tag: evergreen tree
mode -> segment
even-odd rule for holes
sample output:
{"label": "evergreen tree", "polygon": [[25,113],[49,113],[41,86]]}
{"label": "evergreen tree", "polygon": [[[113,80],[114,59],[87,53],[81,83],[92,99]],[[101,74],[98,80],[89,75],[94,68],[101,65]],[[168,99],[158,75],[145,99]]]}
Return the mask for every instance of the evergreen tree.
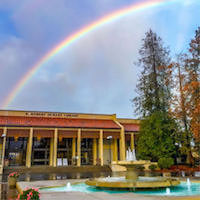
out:
{"label": "evergreen tree", "polygon": [[167,158],[174,157],[176,154],[175,145],[175,134],[177,130],[177,127],[175,121],[163,112],[157,111],[147,117],[145,117],[144,121],[143,119],[140,125],[140,136],[138,141],[137,150],[138,155],[139,159],[149,160],[153,161],[157,161],[161,158]]}
{"label": "evergreen tree", "polygon": [[136,87],[136,91],[139,95],[133,99],[136,108],[136,112],[144,116],[148,116],[156,111],[160,111],[167,112],[169,108],[169,102],[171,94],[170,92],[171,76],[170,77],[171,72],[170,63],[169,52],[168,48],[164,47],[161,38],[156,35],[151,29],[150,31],[146,33],[146,37],[142,41],[143,43],[141,48],[139,51],[140,56],[138,64],[142,69],[141,75],[139,79],[139,82]]}
{"label": "evergreen tree", "polygon": [[169,107],[170,109],[171,89],[170,91],[172,80],[172,65],[170,65],[169,49],[163,46],[163,43],[161,38],[157,36],[158,35],[151,30],[146,33],[145,37],[142,41],[143,43],[141,48],[139,51],[140,58],[138,64],[142,69],[137,86],[137,90],[138,96],[133,99],[136,108],[136,112],[142,116],[142,122],[140,126],[140,135],[138,143],[138,147],[137,152],[140,158],[144,159],[148,159],[156,161],[160,158],[165,157],[167,158],[175,155],[175,145],[174,137],[176,129],[176,125],[174,120],[168,115]]}

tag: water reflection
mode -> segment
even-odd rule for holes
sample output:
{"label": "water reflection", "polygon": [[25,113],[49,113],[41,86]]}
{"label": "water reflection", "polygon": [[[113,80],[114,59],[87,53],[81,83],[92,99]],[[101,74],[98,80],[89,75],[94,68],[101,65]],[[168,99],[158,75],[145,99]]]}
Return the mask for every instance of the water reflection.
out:
{"label": "water reflection", "polygon": [[[77,173],[73,172],[71,173],[67,172],[65,173],[61,172],[63,173],[31,173],[21,174],[19,178],[20,181],[28,181],[47,180],[56,180],[75,179],[82,179],[103,177],[107,177],[111,176],[114,177],[125,176],[125,173],[127,172],[81,172]],[[147,172],[141,171],[140,173],[139,171],[139,176],[147,176],[147,175],[151,177],[155,176],[159,176],[163,175],[161,173],[153,172]]]}
{"label": "water reflection", "polygon": [[[55,180],[74,179],[82,179],[100,177],[107,177],[109,176],[114,177],[125,176],[125,173],[127,172],[77,172],[63,172],[61,173],[30,173],[20,174],[19,181],[29,181],[48,180]],[[158,176],[162,176],[162,173],[158,172],[153,172],[147,171],[149,172],[141,171],[139,172],[139,176],[146,176],[151,177]],[[196,177],[198,180],[199,176],[199,174],[198,172],[188,173],[190,172],[185,172],[185,176],[188,177]],[[3,175],[4,176],[0,175],[0,181],[3,182],[7,182],[8,173]],[[181,172],[173,172],[172,171],[171,176],[176,177],[182,177],[182,176]]]}
{"label": "water reflection", "polygon": [[3,183],[1,183],[0,186],[0,195],[1,199],[7,199],[8,188],[7,184]]}
{"label": "water reflection", "polygon": [[17,196],[17,190],[15,189],[10,189],[8,188],[8,184],[4,182],[1,182],[0,185],[0,199],[3,200],[9,199],[10,200],[15,200]]}
{"label": "water reflection", "polygon": [[19,178],[19,181],[29,181],[46,180],[57,180],[74,179],[83,179],[97,177],[102,177],[109,176],[113,175],[109,172],[95,172],[77,173],[71,173],[67,172],[65,173],[61,172],[63,173],[29,173],[21,174]]}

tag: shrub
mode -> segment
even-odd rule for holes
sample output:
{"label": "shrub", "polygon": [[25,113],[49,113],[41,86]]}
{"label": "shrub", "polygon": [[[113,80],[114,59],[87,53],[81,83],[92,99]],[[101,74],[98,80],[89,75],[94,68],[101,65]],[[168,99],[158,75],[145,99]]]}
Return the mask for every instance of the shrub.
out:
{"label": "shrub", "polygon": [[16,172],[11,172],[13,173],[10,173],[8,177],[18,178],[19,176],[20,175]]}
{"label": "shrub", "polygon": [[151,170],[155,170],[157,167],[158,166],[154,164],[150,164],[152,165],[149,165],[149,169]]}
{"label": "shrub", "polygon": [[19,193],[17,200],[39,200],[40,198],[40,194],[37,188],[29,188],[25,189],[20,195]]}
{"label": "shrub", "polygon": [[142,170],[141,171],[145,169],[145,167],[141,165],[134,167],[138,170]]}
{"label": "shrub", "polygon": [[171,167],[174,163],[174,160],[171,158],[161,158],[158,160],[158,164],[159,168],[163,169],[167,169]]}

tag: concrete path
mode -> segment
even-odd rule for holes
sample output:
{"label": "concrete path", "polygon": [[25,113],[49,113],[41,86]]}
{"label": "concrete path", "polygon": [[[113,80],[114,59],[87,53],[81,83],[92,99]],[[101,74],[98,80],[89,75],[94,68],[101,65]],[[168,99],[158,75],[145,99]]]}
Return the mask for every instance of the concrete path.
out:
{"label": "concrete path", "polygon": [[78,192],[62,192],[54,193],[50,192],[46,192],[41,194],[41,200],[200,200],[200,196],[198,197],[175,197],[167,197],[163,196],[155,197],[150,196],[138,195],[132,193],[114,194],[110,194],[103,192],[98,192],[90,194]]}

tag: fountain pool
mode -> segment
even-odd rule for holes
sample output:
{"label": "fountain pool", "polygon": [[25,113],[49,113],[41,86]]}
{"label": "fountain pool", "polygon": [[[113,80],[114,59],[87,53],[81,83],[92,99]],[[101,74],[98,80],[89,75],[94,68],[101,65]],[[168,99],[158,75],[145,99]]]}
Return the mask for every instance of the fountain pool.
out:
{"label": "fountain pool", "polygon": [[190,184],[189,186],[187,182],[180,182],[182,183],[177,186],[172,187],[165,189],[167,188],[163,188],[148,190],[138,190],[134,191],[126,190],[106,189],[93,187],[89,186],[84,183],[73,184],[72,183],[70,191],[69,188],[67,186],[51,188],[47,188],[39,189],[43,191],[61,192],[66,191],[64,192],[74,191],[83,192],[87,193],[100,192],[115,193],[123,193],[132,192],[138,194],[149,195],[153,195],[160,196],[158,195],[165,196],[185,196],[200,195],[200,183],[196,183],[190,182]]}

